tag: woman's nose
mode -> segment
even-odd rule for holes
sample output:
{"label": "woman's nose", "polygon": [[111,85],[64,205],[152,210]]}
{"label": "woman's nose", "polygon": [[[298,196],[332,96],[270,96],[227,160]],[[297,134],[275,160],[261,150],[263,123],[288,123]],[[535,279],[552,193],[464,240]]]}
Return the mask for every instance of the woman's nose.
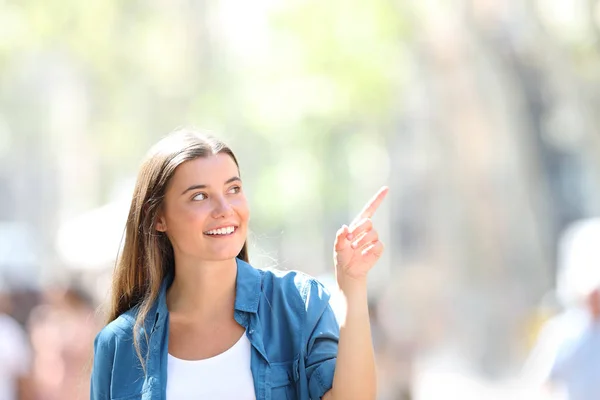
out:
{"label": "woman's nose", "polygon": [[222,197],[214,198],[214,206],[212,214],[213,218],[221,218],[226,217],[232,214],[233,210],[230,203],[227,200],[227,199],[221,196]]}

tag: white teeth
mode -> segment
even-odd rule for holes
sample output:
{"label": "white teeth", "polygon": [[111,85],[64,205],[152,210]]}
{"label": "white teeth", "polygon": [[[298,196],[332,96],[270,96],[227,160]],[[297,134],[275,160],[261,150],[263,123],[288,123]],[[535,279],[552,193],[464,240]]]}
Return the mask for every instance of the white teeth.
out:
{"label": "white teeth", "polygon": [[216,230],[207,231],[206,234],[211,235],[224,235],[233,233],[235,229],[233,226],[230,226],[230,227],[215,229]]}

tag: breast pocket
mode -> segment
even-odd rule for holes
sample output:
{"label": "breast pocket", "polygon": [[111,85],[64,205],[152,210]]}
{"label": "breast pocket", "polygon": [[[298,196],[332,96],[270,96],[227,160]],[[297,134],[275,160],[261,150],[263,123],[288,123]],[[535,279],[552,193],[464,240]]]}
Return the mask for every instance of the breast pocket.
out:
{"label": "breast pocket", "polygon": [[279,363],[271,363],[271,376],[272,400],[297,400],[293,368],[294,363],[290,361],[291,362]]}

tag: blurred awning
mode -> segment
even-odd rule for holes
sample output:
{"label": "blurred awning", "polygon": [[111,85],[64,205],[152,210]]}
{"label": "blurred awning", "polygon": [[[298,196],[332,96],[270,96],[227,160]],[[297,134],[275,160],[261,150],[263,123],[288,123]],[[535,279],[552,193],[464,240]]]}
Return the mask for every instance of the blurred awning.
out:
{"label": "blurred awning", "polygon": [[56,250],[62,261],[71,269],[103,269],[113,265],[118,253],[124,233],[130,202],[122,200],[113,202],[87,212],[63,224],[58,230],[56,242]]}

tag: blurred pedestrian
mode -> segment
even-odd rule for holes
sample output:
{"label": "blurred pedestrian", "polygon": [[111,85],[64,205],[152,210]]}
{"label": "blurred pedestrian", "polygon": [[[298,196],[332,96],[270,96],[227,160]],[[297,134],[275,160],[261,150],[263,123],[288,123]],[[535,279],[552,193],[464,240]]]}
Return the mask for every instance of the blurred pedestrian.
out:
{"label": "blurred pedestrian", "polygon": [[31,397],[29,381],[30,363],[31,353],[26,333],[19,323],[10,315],[12,304],[10,294],[7,288],[2,286],[2,281],[0,281],[0,400],[29,400]]}
{"label": "blurred pedestrian", "polygon": [[75,286],[64,289],[56,288],[47,290],[44,303],[34,309],[30,315],[29,330],[34,351],[33,366],[33,382],[36,400],[60,400],[64,399],[81,400],[89,398],[89,390],[90,363],[93,353],[92,341],[100,326],[96,321],[94,305],[90,297],[82,290]]}
{"label": "blurred pedestrian", "polygon": [[556,292],[564,307],[564,311],[547,322],[542,328],[537,342],[525,366],[525,375],[529,382],[543,386],[545,393],[556,398],[562,398],[570,400],[600,400],[600,219],[589,219],[576,222],[566,230],[561,239],[559,250],[559,265]]}

